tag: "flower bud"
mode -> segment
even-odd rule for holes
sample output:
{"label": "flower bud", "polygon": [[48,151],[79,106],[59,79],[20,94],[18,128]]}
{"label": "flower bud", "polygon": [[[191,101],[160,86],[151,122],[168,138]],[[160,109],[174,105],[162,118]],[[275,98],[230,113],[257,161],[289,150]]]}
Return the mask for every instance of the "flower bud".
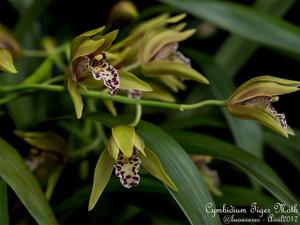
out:
{"label": "flower bud", "polygon": [[108,23],[111,27],[115,27],[124,22],[131,21],[137,19],[139,15],[136,7],[131,1],[123,0],[125,1],[120,1],[116,4],[115,4],[110,12],[109,18],[109,22]]}

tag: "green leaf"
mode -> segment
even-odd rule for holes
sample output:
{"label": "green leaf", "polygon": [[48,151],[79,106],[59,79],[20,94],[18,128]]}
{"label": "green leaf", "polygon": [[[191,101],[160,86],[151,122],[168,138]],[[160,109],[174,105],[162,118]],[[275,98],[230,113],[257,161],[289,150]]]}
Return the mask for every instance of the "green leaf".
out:
{"label": "green leaf", "polygon": [[210,194],[198,170],[190,158],[182,148],[175,142],[173,138],[159,128],[151,124],[142,121],[137,128],[137,132],[145,140],[145,145],[153,151],[157,155],[161,162],[164,169],[176,186],[178,190],[177,192],[168,189],[189,220],[192,225],[210,225],[221,224],[218,217],[213,217],[205,212],[205,208],[207,203],[213,202]]}
{"label": "green leaf", "polygon": [[120,77],[120,88],[123,89],[130,89],[142,91],[151,91],[153,90],[150,85],[145,82],[141,80],[133,74],[127,71],[121,70],[119,72],[118,70]]}
{"label": "green leaf", "polygon": [[221,191],[223,192],[223,196],[219,197],[214,197],[214,199],[216,203],[216,205],[222,207],[224,203],[228,205],[241,206],[248,206],[252,204],[253,202],[257,202],[259,206],[259,207],[266,208],[273,208],[275,203],[276,203],[276,199],[274,199],[267,195],[249,188],[237,186],[223,185],[221,187]]}
{"label": "green leaf", "polygon": [[300,54],[300,28],[281,19],[269,15],[241,4],[236,3],[219,1],[193,0],[180,1],[172,0],[161,0],[161,1],[180,9],[186,11],[195,16],[202,19],[205,19],[228,31],[239,35],[246,38],[265,45],[295,53]]}
{"label": "green leaf", "polygon": [[[162,184],[162,183],[155,179],[151,179],[148,177],[144,176],[141,180],[138,186],[133,189],[125,189],[120,183],[119,179],[110,179],[107,186],[104,191],[103,194],[109,193],[120,192],[137,192],[157,194],[168,194],[167,190],[165,188]],[[91,192],[92,186],[88,185],[81,188],[74,193],[70,196],[69,196],[61,202],[57,204],[54,208],[56,213],[61,213],[67,211],[69,212],[81,207],[85,205],[85,204],[88,200]]]}
{"label": "green leaf", "polygon": [[0,175],[5,182],[10,186],[35,220],[40,225],[58,225],[58,224],[48,202],[46,199],[44,194],[41,189],[39,184],[32,174],[26,166],[24,161],[15,149],[2,139],[0,137]]}
{"label": "green leaf", "polygon": [[31,84],[40,83],[46,80],[51,76],[52,70],[53,61],[53,57],[48,57],[48,58],[44,60],[42,64],[37,68],[35,72],[30,75],[25,79],[23,83],[26,84]]}
{"label": "green leaf", "polygon": [[291,136],[287,139],[279,136],[276,134],[269,131],[265,131],[264,134],[264,138],[266,142],[267,145],[271,147],[271,149],[278,153],[279,154],[284,158],[286,158],[300,173],[300,167],[299,160],[300,162],[299,139],[299,135]]}
{"label": "green leaf", "polygon": [[[232,34],[226,39],[216,53],[214,57],[218,64],[222,66],[227,73],[226,74],[231,78],[244,66],[252,55],[257,51],[260,46],[259,44],[251,41],[245,38],[238,35]],[[287,0],[283,1],[279,0],[269,1],[262,0],[258,0],[254,2],[253,8],[258,9],[266,13],[269,13],[275,16],[282,17],[292,6],[296,0]],[[236,57],[237,54],[240,57]],[[243,51],[239,50],[243,49]]]}
{"label": "green leaf", "polygon": [[7,49],[3,48],[0,48],[0,71],[5,71],[13,74],[17,73],[17,71],[13,63],[13,59],[10,53]]}
{"label": "green leaf", "polygon": [[88,210],[92,210],[96,204],[103,191],[109,180],[113,169],[114,160],[113,159],[110,155],[107,149],[105,149],[100,156],[95,169],[94,173],[94,177],[92,190],[89,203]]}
{"label": "green leaf", "polygon": [[[224,204],[229,205],[238,206],[242,208],[248,207],[255,203],[257,204],[258,208],[263,209],[271,209],[271,213],[264,213],[264,216],[273,214],[274,212],[274,207],[277,202],[278,204],[278,201],[274,198],[265,194],[252,189],[243,187],[227,185],[222,185],[222,191],[224,195],[221,197],[216,197],[214,198],[216,205],[222,208]],[[286,221],[281,224],[292,225],[299,225],[299,222]],[[286,213],[281,212],[277,212],[276,217],[278,218],[286,216]]]}
{"label": "green leaf", "polygon": [[119,125],[119,126],[112,128],[112,134],[115,141],[119,147],[120,151],[127,157],[131,157],[132,156],[135,139],[135,131],[133,127],[124,125]]}
{"label": "green leaf", "polygon": [[278,199],[284,203],[288,205],[292,205],[297,202],[288,189],[285,185],[273,170],[264,162],[258,158],[244,151],[241,151],[240,149],[229,143],[219,139],[205,135],[188,132],[178,132],[174,134],[175,139],[186,149],[191,153],[196,154],[201,154],[213,156],[215,158],[226,161],[235,165],[254,178],[269,191]]}
{"label": "green leaf", "polygon": [[173,190],[176,191],[178,191],[175,185],[165,172],[163,167],[158,157],[150,150],[146,148],[145,150],[146,156],[143,156],[143,154],[140,154],[139,157],[140,158],[142,163],[141,165],[151,174],[158,179],[164,183]]}
{"label": "green leaf", "polygon": [[0,224],[3,225],[9,225],[9,217],[8,202],[7,183],[0,179],[0,211],[1,209]]}

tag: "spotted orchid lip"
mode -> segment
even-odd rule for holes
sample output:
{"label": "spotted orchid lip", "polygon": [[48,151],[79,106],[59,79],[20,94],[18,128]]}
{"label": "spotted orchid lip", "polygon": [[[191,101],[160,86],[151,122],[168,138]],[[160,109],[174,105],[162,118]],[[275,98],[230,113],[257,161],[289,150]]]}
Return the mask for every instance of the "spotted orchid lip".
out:
{"label": "spotted orchid lip", "polygon": [[176,41],[176,43],[171,43],[164,46],[153,58],[154,61],[165,60],[178,61],[183,63],[187,65],[187,66],[191,66],[191,60],[184,55],[183,53],[178,50],[179,45]]}
{"label": "spotted orchid lip", "polygon": [[121,184],[126,188],[131,188],[138,185],[140,181],[140,175],[138,174],[140,169],[141,161],[138,157],[138,151],[134,148],[132,156],[128,158],[124,156],[123,152],[119,152],[118,159],[114,164],[115,172],[116,176],[119,177]]}
{"label": "spotted orchid lip", "polygon": [[104,57],[99,61],[95,59],[93,60],[89,63],[90,69],[95,80],[103,80],[105,86],[109,88],[111,96],[116,94],[118,90],[120,85],[120,81],[118,71],[111,65],[106,61],[106,57]]}
{"label": "spotted orchid lip", "polygon": [[286,130],[288,129],[288,127],[286,119],[285,114],[281,113],[278,113],[277,111],[272,104],[272,103],[274,100],[274,98],[270,96],[258,96],[250,99],[248,99],[239,103],[241,105],[253,107],[257,107],[266,111],[267,112],[279,122],[281,127]]}
{"label": "spotted orchid lip", "polygon": [[106,61],[106,57],[104,53],[101,53],[102,57],[99,61],[96,57],[91,58],[87,56],[84,56],[77,59],[75,71],[74,76],[73,78],[75,82],[79,82],[85,80],[88,76],[92,76],[96,80],[103,80],[104,85],[109,89],[111,95],[115,95],[117,92],[119,88],[120,84],[120,80],[119,75],[117,69],[116,69]]}

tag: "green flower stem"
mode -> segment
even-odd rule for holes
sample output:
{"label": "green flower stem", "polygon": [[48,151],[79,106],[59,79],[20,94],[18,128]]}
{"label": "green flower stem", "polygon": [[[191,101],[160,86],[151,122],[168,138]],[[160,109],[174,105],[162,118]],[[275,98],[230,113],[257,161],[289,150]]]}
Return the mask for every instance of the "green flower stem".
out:
{"label": "green flower stem", "polygon": [[90,91],[80,91],[81,94],[88,97],[92,97],[101,99],[105,99],[126,104],[139,104],[145,106],[151,106],[155,107],[173,109],[177,109],[182,111],[186,110],[197,109],[206,106],[226,106],[227,104],[227,100],[207,100],[203,101],[193,104],[180,104],[161,102],[157,101],[145,100],[138,100],[122,96],[111,96],[107,94],[99,92],[100,91],[94,91],[88,90]]}
{"label": "green flower stem", "polygon": [[128,124],[133,127],[137,126],[141,119],[142,113],[142,106],[140,104],[136,104],[136,114],[135,118],[132,123]]}
{"label": "green flower stem", "polygon": [[[112,96],[106,93],[92,90],[79,90],[80,94],[84,96],[89,97],[106,100],[110,100],[121,103],[137,105],[138,104],[145,106],[151,106],[155,107],[173,109],[177,109],[182,111],[187,110],[197,109],[206,106],[227,106],[227,100],[207,100],[203,101],[193,104],[179,104],[162,102],[158,101],[144,100],[138,100],[130,98],[123,96]],[[21,84],[23,85],[11,86],[0,86],[0,93],[10,93],[22,91],[35,90],[39,90],[57,92],[61,92],[65,91],[65,87],[60,85],[56,85],[34,84]]]}
{"label": "green flower stem", "polygon": [[1,180],[1,177],[0,180],[0,224],[3,225],[9,225],[9,218],[8,207],[7,190],[7,185],[5,181]]}
{"label": "green flower stem", "polygon": [[10,93],[22,91],[27,90],[40,90],[56,92],[61,92],[65,90],[65,87],[61,85],[57,85],[39,84],[19,84],[21,85],[9,86],[0,86],[0,93]]}

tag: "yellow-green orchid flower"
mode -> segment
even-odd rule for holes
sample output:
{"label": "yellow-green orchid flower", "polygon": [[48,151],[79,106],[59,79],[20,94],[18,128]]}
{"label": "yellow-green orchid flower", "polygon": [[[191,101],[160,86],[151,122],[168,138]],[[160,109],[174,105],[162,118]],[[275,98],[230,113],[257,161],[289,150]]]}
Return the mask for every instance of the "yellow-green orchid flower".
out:
{"label": "yellow-green orchid flower", "polygon": [[[210,82],[201,74],[192,68],[191,65],[190,60],[186,57],[178,50],[179,42],[183,41],[190,37],[194,34],[195,30],[193,29],[183,31],[186,23],[179,23],[186,15],[182,14],[171,17],[167,13],[159,16],[142,23],[133,30],[127,38],[111,47],[112,52],[119,50],[126,52],[127,56],[123,59],[123,64],[130,63],[137,61],[141,64],[141,71],[144,75],[159,78],[165,76],[173,76],[180,79],[194,80],[206,84]],[[182,89],[183,84],[178,85],[178,81],[173,79],[168,79],[168,83],[177,90],[178,88]],[[165,78],[162,82],[166,82]]]}
{"label": "yellow-green orchid flower", "polygon": [[[108,63],[104,51],[110,47],[118,32],[117,30],[111,32],[105,35],[102,35],[102,31],[104,30],[104,26],[100,28],[86,32],[78,36],[72,41],[71,45],[70,62],[70,69],[71,77],[74,82],[86,82],[89,80],[103,80],[105,86],[109,88],[110,92],[112,95],[116,93],[120,84],[119,80],[119,76],[117,70]],[[98,82],[94,82],[95,84]]]}
{"label": "yellow-green orchid flower", "polygon": [[289,135],[293,135],[293,131],[287,124],[286,119],[284,114],[278,113],[272,105],[272,103],[279,100],[279,95],[281,95],[297,91],[299,90],[300,82],[298,81],[288,80],[270,76],[260,76],[251,79],[246,82],[236,89],[230,97],[228,101],[228,111],[233,115],[241,118],[248,119],[253,119],[286,137]]}
{"label": "yellow-green orchid flower", "polygon": [[111,10],[109,16],[108,23],[110,27],[117,27],[121,25],[125,22],[129,22],[134,20],[138,18],[139,16],[138,10],[137,9],[133,2],[127,0],[123,0],[116,3]]}
{"label": "yellow-green orchid flower", "polygon": [[191,65],[190,59],[186,57],[178,50],[179,42],[186,40],[190,37],[195,33],[195,29],[192,29],[183,31],[184,25],[179,25],[171,27],[164,27],[159,29],[147,31],[142,39],[140,46],[139,55],[139,59],[141,62],[141,67],[142,71],[145,75],[154,76],[158,76],[171,75],[181,79],[189,79],[197,81],[201,83],[208,84],[208,80],[201,74],[192,68]]}
{"label": "yellow-green orchid flower", "polygon": [[131,188],[138,185],[140,181],[140,176],[139,174],[140,166],[142,166],[151,174],[160,180],[170,188],[176,191],[177,189],[175,185],[165,172],[159,158],[150,150],[146,147],[141,137],[136,134],[133,127],[125,125],[119,125],[119,126],[112,128],[112,136],[109,140],[107,145],[101,155],[98,161],[95,169],[93,186],[89,204],[89,210],[93,209],[109,180],[113,170],[115,170],[115,175],[119,178],[122,185],[126,188]]}
{"label": "yellow-green orchid flower", "polygon": [[101,27],[99,28],[85,32],[74,39],[71,44],[70,59],[70,63],[69,67],[70,75],[68,79],[68,89],[75,107],[77,118],[81,117],[83,108],[83,104],[81,96],[78,91],[78,84],[81,84],[91,86],[100,86],[99,81],[102,80],[104,84],[109,90],[112,95],[116,93],[118,89],[120,84],[118,71],[111,65],[107,62],[106,55],[103,51],[110,47],[118,32],[117,30],[116,30],[104,35],[102,33],[105,27]]}
{"label": "yellow-green orchid flower", "polygon": [[[104,85],[109,89],[111,96],[117,93],[118,89],[126,89],[124,90],[132,89],[142,91],[152,91],[152,88],[146,83],[136,77],[135,75],[128,71],[122,69],[116,70],[115,64],[118,60],[114,63],[114,54],[111,54],[108,50],[117,34],[116,30],[104,35],[102,33],[105,27],[100,27],[100,28],[88,31],[78,36],[72,41],[71,46],[69,71],[70,71],[68,79],[68,89],[75,107],[77,118],[81,118],[83,109],[83,102],[78,90],[78,84],[98,89]],[[113,65],[109,63],[111,60],[114,64]],[[120,81],[122,77],[122,83]]]}

